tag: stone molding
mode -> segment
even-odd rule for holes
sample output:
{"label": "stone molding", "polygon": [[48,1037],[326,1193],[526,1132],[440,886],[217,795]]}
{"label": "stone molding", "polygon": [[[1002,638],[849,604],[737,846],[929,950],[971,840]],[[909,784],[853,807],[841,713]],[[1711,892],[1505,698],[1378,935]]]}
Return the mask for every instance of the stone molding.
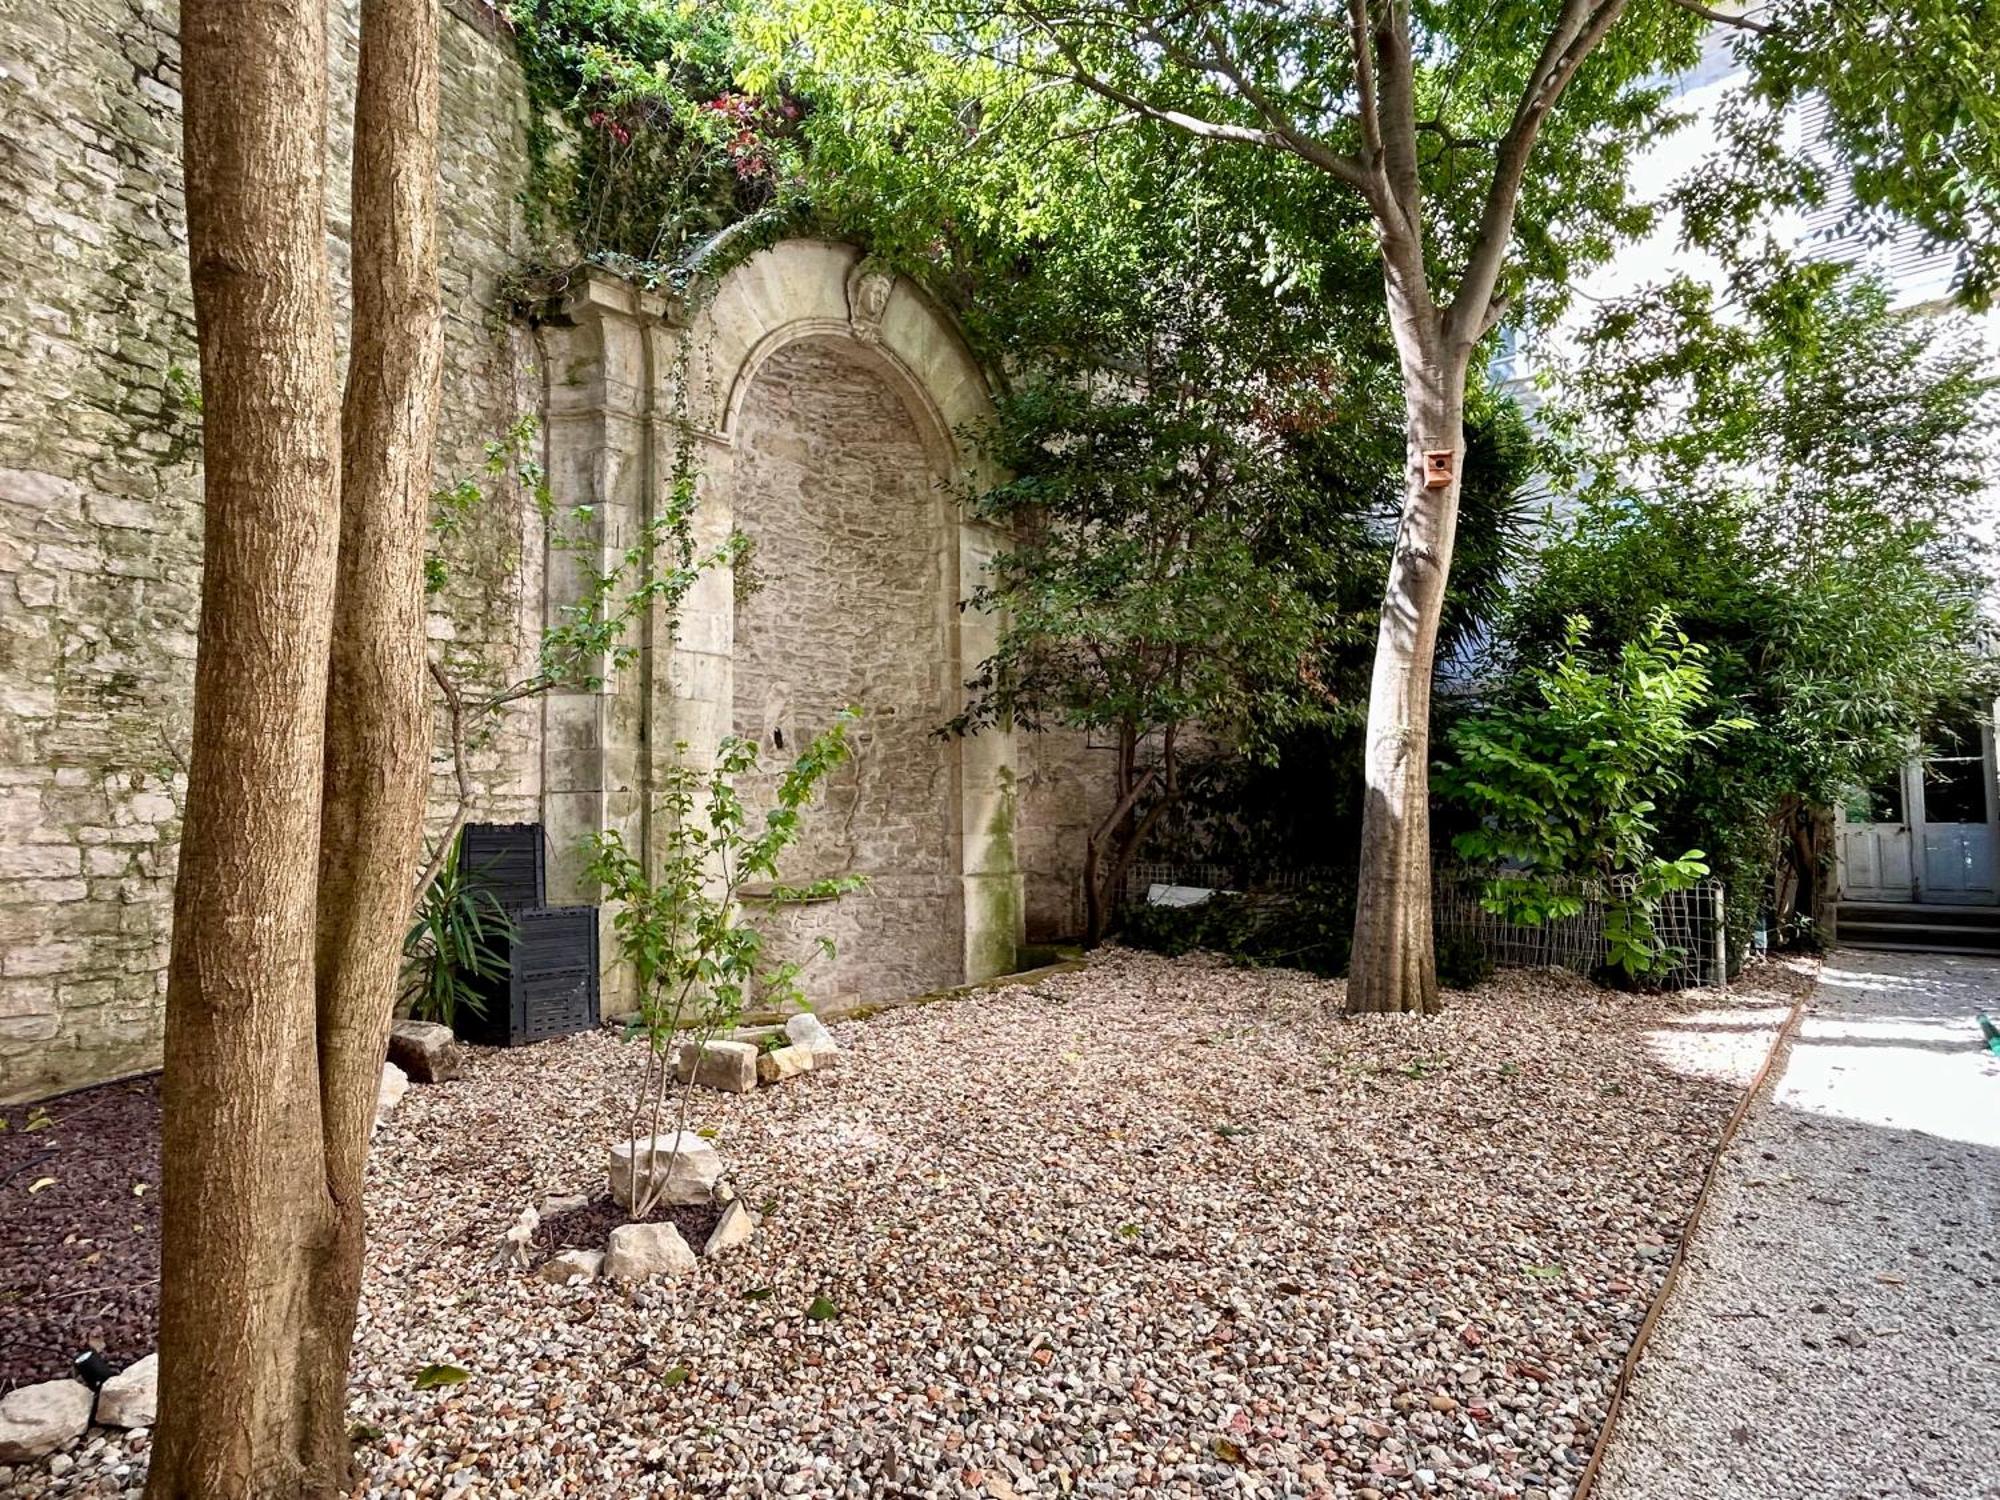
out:
{"label": "stone molding", "polygon": [[[742,404],[760,368],[778,351],[802,339],[833,340],[881,374],[908,410],[939,485],[977,476],[980,460],[963,435],[992,412],[991,387],[948,316],[913,284],[867,261],[854,246],[797,238],[760,250],[725,274],[705,301],[693,304],[598,271],[586,272],[566,294],[561,316],[542,328],[548,470],[557,493],[591,502],[591,547],[604,566],[642,530],[671,465],[676,438],[671,381],[679,359],[689,360],[688,417],[704,440],[703,501],[697,523],[698,544],[716,544],[730,533]],[[544,706],[544,819],[549,828],[551,900],[591,900],[581,877],[580,841],[600,829],[615,828],[635,847],[645,847],[656,772],[682,743],[691,762],[706,765],[734,721],[734,579],[718,571],[703,578],[688,597],[676,632],[654,619],[642,626],[640,663],[595,693],[552,693]],[[1007,971],[1024,936],[1022,875],[1016,853],[1016,743],[1009,729],[954,742],[965,920],[963,980],[978,981]],[[954,627],[949,666],[961,683],[997,646],[997,621],[961,608],[1004,540],[984,523],[961,518],[946,582]],[[549,616],[575,597],[566,559],[552,549],[547,563]],[[612,970],[606,974],[606,1009],[617,1010],[630,982]]]}

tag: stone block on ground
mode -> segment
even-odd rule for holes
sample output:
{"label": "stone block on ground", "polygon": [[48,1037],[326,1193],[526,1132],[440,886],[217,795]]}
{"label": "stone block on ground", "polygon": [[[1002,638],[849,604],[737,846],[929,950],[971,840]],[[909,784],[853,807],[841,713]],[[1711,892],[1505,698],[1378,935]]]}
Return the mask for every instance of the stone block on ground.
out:
{"label": "stone block on ground", "polygon": [[666,1174],[662,1201],[671,1204],[696,1204],[709,1202],[724,1167],[714,1146],[694,1132],[679,1132],[614,1144],[610,1153],[609,1177],[612,1196],[621,1207],[631,1209],[634,1201],[634,1166],[636,1157],[641,1182],[650,1181],[653,1173]]}
{"label": "stone block on ground", "polygon": [[388,1047],[388,1060],[402,1069],[413,1083],[430,1084],[446,1082],[458,1077],[462,1067],[463,1055],[457,1039],[449,1027],[434,1022],[402,1020],[392,1026]]}
{"label": "stone block on ground", "polygon": [[594,1281],[601,1273],[605,1256],[604,1252],[571,1249],[560,1252],[544,1263],[539,1272],[541,1279],[560,1285]]}
{"label": "stone block on ground", "polygon": [[785,1027],[785,1031],[792,1044],[805,1047],[816,1054],[834,1055],[839,1049],[831,1034],[817,1016],[810,1013],[802,1013],[788,1018]]}
{"label": "stone block on ground", "polygon": [[523,1209],[511,1226],[507,1229],[500,1240],[496,1260],[501,1266],[526,1271],[530,1262],[534,1238],[540,1222],[540,1216],[536,1209],[531,1206]]}
{"label": "stone block on ground", "polygon": [[112,1377],[101,1387],[97,1395],[95,1420],[99,1425],[127,1429],[153,1426],[157,1415],[158,1355],[146,1356]]}
{"label": "stone block on ground", "polygon": [[639,1280],[658,1275],[683,1276],[694,1270],[697,1264],[695,1255],[674,1225],[666,1223],[625,1224],[611,1231],[600,1271],[607,1278],[617,1280]]}
{"label": "stone block on ground", "polygon": [[730,1200],[703,1248],[703,1257],[713,1257],[724,1251],[740,1246],[749,1240],[756,1226],[756,1217],[741,1199]]}
{"label": "stone block on ground", "polygon": [[406,1094],[410,1085],[407,1074],[395,1063],[384,1062],[379,1085],[375,1121],[378,1126],[392,1112]]}
{"label": "stone block on ground", "polygon": [[725,1092],[748,1093],[757,1087],[758,1046],[747,1042],[713,1040],[704,1043],[691,1041],[681,1043],[676,1055],[676,1076],[681,1083],[692,1081],[698,1085]]}
{"label": "stone block on ground", "polygon": [[785,1081],[812,1071],[817,1054],[810,1048],[795,1044],[758,1054],[757,1071],[760,1084],[773,1084]]}
{"label": "stone block on ground", "polygon": [[96,1396],[80,1381],[65,1379],[19,1387],[0,1399],[0,1463],[18,1463],[46,1456],[84,1433],[90,1422]]}

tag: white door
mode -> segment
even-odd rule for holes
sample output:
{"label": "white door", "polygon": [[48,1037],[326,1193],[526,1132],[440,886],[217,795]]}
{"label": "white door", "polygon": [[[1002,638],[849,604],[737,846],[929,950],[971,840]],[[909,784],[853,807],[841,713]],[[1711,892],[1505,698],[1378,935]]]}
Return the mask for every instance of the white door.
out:
{"label": "white door", "polygon": [[1844,809],[1839,838],[1840,893],[1846,900],[1906,902],[1917,900],[1913,830],[1907,815],[1907,772],[1897,772],[1881,786],[1855,796]]}
{"label": "white door", "polygon": [[1991,904],[2000,899],[2000,872],[1996,872],[1996,808],[1992,726],[1975,721],[1934,730],[1931,749],[1922,763],[1917,836],[1921,850],[1920,889],[1922,900],[1958,904]]}

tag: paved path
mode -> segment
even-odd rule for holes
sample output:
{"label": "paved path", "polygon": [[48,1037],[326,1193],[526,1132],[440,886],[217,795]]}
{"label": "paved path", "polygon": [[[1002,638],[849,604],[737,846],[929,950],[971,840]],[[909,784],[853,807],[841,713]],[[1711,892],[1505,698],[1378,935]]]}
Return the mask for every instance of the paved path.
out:
{"label": "paved path", "polygon": [[1974,1014],[2000,1010],[2000,961],[1844,950],[1832,954],[1790,1054],[1729,1152],[1680,1283],[1643,1360],[1592,1500],[1866,1500],[1908,1496],[1979,1500],[2000,1498],[2000,1061],[1983,1050]]}

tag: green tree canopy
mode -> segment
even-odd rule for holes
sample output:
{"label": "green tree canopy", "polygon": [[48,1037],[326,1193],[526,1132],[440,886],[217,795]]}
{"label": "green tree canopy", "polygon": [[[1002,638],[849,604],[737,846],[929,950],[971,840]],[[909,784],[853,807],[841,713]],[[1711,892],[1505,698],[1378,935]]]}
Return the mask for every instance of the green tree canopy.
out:
{"label": "green tree canopy", "polygon": [[1938,711],[1992,686],[1978,646],[1981,595],[1991,585],[1990,502],[1995,383],[1978,343],[1956,319],[1898,315],[1880,283],[1781,259],[1765,261],[1733,297],[1685,279],[1606,305],[1586,331],[1578,364],[1557,382],[1584,483],[1584,502],[1544,549],[1504,618],[1502,660],[1528,671],[1562,648],[1571,615],[1589,616],[1592,643],[1606,650],[1638,637],[1662,609],[1706,652],[1715,693],[1748,723],[1701,756],[1701,769],[1662,802],[1661,827],[1711,852],[1730,885],[1738,938],[1768,891],[1774,853],[1786,855],[1776,899],[1782,917],[1823,859],[1809,817],[1903,762]]}

